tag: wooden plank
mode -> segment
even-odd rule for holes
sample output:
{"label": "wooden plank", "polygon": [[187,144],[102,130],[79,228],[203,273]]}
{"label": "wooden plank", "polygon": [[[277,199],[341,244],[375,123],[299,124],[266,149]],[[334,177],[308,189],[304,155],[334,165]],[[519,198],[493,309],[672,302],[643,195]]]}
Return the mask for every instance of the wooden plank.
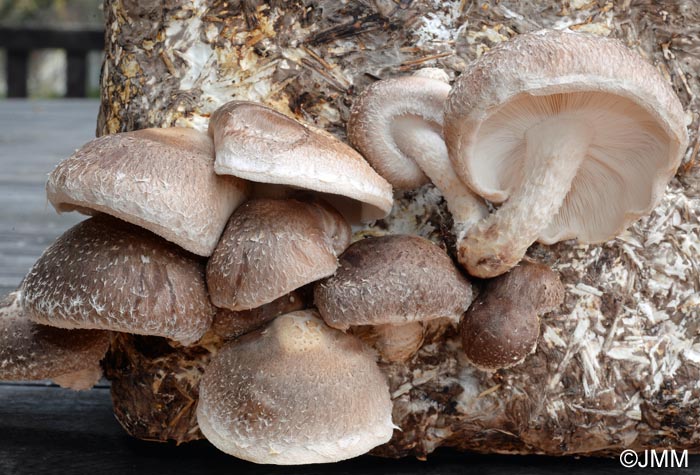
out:
{"label": "wooden plank", "polygon": [[5,48],[26,51],[45,48],[52,48],[87,51],[94,50],[100,50],[104,48],[104,32],[100,30],[65,30],[38,28],[0,27],[0,47]]}
{"label": "wooden plank", "polygon": [[[648,474],[650,469],[634,468],[624,470],[616,459],[587,459],[509,456],[483,456],[440,450],[425,463],[414,460],[385,460],[366,456],[337,464],[294,467],[257,466],[223,454],[206,442],[202,441],[181,445],[144,442],[129,438],[112,416],[109,391],[105,388],[77,392],[39,385],[14,385],[0,384],[0,473],[14,475],[57,473],[64,475],[92,473],[107,474],[140,473],[193,474],[204,473],[264,473],[292,475],[331,474],[392,474],[396,475],[431,474],[457,475],[466,473],[530,475],[566,473],[572,475],[595,473],[637,475]],[[653,469],[653,473],[695,473],[700,464],[700,457],[689,457],[689,469]]]}
{"label": "wooden plank", "polygon": [[99,106],[97,100],[73,100],[39,101],[8,100],[0,103],[0,286],[1,296],[16,287],[34,262],[48,245],[60,234],[85,217],[76,213],[57,214],[46,200],[45,183],[47,175],[59,161],[73,153],[75,149],[94,137],[94,126]]}
{"label": "wooden plank", "polygon": [[20,98],[27,97],[28,60],[29,54],[27,50],[22,49],[8,48],[7,51],[6,76],[7,84],[7,96],[10,98]]}

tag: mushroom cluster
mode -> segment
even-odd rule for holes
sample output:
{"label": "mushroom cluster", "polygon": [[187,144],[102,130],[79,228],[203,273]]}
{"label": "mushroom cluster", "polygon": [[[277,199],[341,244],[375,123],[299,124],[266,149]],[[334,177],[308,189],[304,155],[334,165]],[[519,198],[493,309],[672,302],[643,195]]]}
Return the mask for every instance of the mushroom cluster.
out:
{"label": "mushroom cluster", "polygon": [[[395,428],[384,365],[404,364],[420,351],[428,324],[439,320],[460,327],[465,358],[483,371],[494,371],[520,364],[537,347],[540,315],[558,309],[565,291],[553,270],[522,258],[535,240],[548,244],[573,237],[589,243],[607,240],[654,207],[679,164],[687,142],[681,105],[653,68],[616,41],[568,32],[545,31],[521,36],[482,55],[450,86],[446,73],[431,68],[410,76],[377,81],[355,99],[348,123],[348,138],[357,151],[333,136],[259,104],[235,101],[224,105],[211,115],[208,134],[183,128],[147,129],[96,138],[58,165],[48,178],[47,197],[58,212],[75,210],[92,216],[61,235],[39,258],[16,291],[0,304],[0,379],[50,379],[73,389],[89,389],[101,376],[99,363],[117,333],[167,338],[172,346],[206,345],[212,356],[201,378],[196,416],[201,433],[223,452],[258,463],[297,464],[331,462],[357,456],[389,441]],[[363,236],[361,223],[387,217],[393,206],[392,189],[414,189],[430,181],[442,195],[451,213],[456,250],[414,235]],[[588,60],[604,52],[605,62]]]}

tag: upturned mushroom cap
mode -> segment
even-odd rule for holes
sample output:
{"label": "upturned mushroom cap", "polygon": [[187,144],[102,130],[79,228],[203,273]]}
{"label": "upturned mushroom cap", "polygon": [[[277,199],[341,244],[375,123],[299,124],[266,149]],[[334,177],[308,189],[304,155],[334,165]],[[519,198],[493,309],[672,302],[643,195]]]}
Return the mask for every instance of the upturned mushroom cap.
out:
{"label": "upturned mushroom cap", "polygon": [[349,244],[351,233],[350,227],[339,213],[325,203],[284,200],[259,199],[247,202],[232,215],[219,244],[207,264],[207,283],[214,306],[238,311],[256,308],[272,301],[304,285],[335,273],[338,264],[337,257]]}
{"label": "upturned mushroom cap", "polygon": [[542,31],[519,36],[494,48],[477,60],[455,83],[445,107],[445,137],[450,157],[460,178],[476,193],[494,202],[503,204],[499,210],[473,228],[460,250],[460,260],[472,274],[490,278],[506,271],[520,260],[530,244],[536,240],[546,244],[574,238],[584,243],[602,242],[613,237],[655,207],[680,163],[688,142],[683,109],[672,89],[652,66],[617,40],[566,31]]}
{"label": "upturned mushroom cap", "polygon": [[338,272],[315,285],[314,298],[319,311],[328,325],[342,330],[359,325],[401,324],[441,317],[459,317],[469,306],[473,298],[471,285],[460,273],[446,252],[429,240],[404,234],[365,239],[354,243],[340,256]]}
{"label": "upturned mushroom cap", "polygon": [[398,190],[414,189],[430,181],[439,189],[446,201],[455,222],[455,233],[460,240],[476,222],[488,215],[482,199],[474,195],[458,177],[449,158],[443,136],[443,109],[450,90],[446,78],[438,79],[440,70],[429,70],[420,71],[415,75],[381,80],[368,87],[354,100],[347,126],[348,138],[353,145],[382,176]]}
{"label": "upturned mushroom cap", "polygon": [[563,302],[564,289],[558,275],[545,265],[529,262],[523,262],[508,273],[489,281],[474,303],[465,314],[461,324],[462,345],[467,358],[477,367],[484,370],[492,370],[511,367],[520,363],[531,353],[535,351],[539,334],[539,315],[555,310]]}
{"label": "upturned mushroom cap", "polygon": [[306,305],[305,299],[301,292],[297,291],[293,291],[255,309],[239,311],[233,311],[226,309],[217,309],[212,325],[212,331],[218,336],[226,340],[235,339],[243,335],[259,328],[281,315],[304,309]]}
{"label": "upturned mushroom cap", "polygon": [[256,103],[235,101],[224,105],[212,114],[209,126],[209,134],[213,137],[216,151],[216,173],[229,174],[259,183],[282,184],[350,198],[363,205],[362,219],[366,221],[383,218],[391,211],[393,200],[391,185],[374,171],[356,151],[325,131],[304,125],[272,109]]}
{"label": "upturned mushroom cap", "polygon": [[329,328],[318,317],[315,311],[301,311],[281,316],[264,329],[249,334],[222,347],[206,369],[200,385],[200,397],[197,413],[199,426],[206,438],[219,449],[239,458],[257,463],[290,465],[333,462],[358,456],[389,440],[393,434],[392,407],[388,386],[371,353],[357,338]]}
{"label": "upturned mushroom cap", "polygon": [[69,329],[101,329],[147,335],[162,336],[190,344],[199,339],[210,326],[214,311],[208,298],[204,277],[204,266],[201,259],[143,229],[106,215],[98,215],[74,226],[56,240],[40,257],[26,276],[22,287],[24,308],[34,322]]}
{"label": "upturned mushroom cap", "polygon": [[100,137],[86,144],[69,158],[61,162],[50,175],[46,186],[48,198],[58,212],[77,210],[86,214],[106,213],[149,230],[195,254],[206,256],[211,254],[231,213],[247,196],[249,186],[242,180],[228,176],[219,176],[214,173],[214,152],[212,140],[204,133],[184,128],[153,128]]}
{"label": "upturned mushroom cap", "polygon": [[108,350],[110,342],[110,332],[94,330],[68,330],[40,325],[30,321],[26,313],[22,310],[20,292],[13,292],[0,301],[0,380],[9,381],[24,381],[52,379],[61,386],[77,390],[89,389],[101,378],[100,361]]}

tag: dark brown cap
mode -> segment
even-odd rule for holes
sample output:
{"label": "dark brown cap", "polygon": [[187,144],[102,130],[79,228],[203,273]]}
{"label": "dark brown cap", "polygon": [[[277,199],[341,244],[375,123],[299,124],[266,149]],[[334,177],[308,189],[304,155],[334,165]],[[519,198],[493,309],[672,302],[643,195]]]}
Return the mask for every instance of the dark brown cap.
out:
{"label": "dark brown cap", "polygon": [[211,329],[216,335],[225,340],[236,339],[243,335],[261,327],[281,315],[304,309],[306,306],[305,298],[300,291],[293,291],[275,300],[254,309],[239,311],[233,311],[226,309],[217,309],[212,325]]}
{"label": "dark brown cap", "polygon": [[207,283],[214,305],[236,311],[257,308],[309,283],[333,274],[338,266],[337,256],[349,245],[351,229],[340,214],[327,204],[320,202],[305,202],[294,200],[259,199],[247,202],[232,215],[219,244],[207,264]]}
{"label": "dark brown cap", "polygon": [[476,367],[486,370],[492,370],[514,366],[520,363],[536,349],[539,332],[539,315],[555,310],[562,303],[564,296],[564,288],[557,274],[543,264],[524,261],[508,273],[487,282],[485,288],[464,316],[461,326],[462,345],[467,357]]}
{"label": "dark brown cap", "polygon": [[455,266],[445,251],[427,239],[409,235],[393,235],[366,239],[354,243],[340,256],[340,265],[336,274],[318,283],[314,291],[315,302],[325,321],[332,327],[344,330],[351,326],[364,325],[399,324],[450,316],[458,318],[469,306],[473,298],[471,285]]}
{"label": "dark brown cap", "polygon": [[197,341],[210,326],[214,310],[208,298],[204,277],[204,264],[202,259],[143,229],[106,215],[97,215],[78,224],[59,237],[41,256],[26,276],[22,287],[24,307],[32,320],[38,323],[70,329],[101,329],[132,333],[167,337],[188,344]]}

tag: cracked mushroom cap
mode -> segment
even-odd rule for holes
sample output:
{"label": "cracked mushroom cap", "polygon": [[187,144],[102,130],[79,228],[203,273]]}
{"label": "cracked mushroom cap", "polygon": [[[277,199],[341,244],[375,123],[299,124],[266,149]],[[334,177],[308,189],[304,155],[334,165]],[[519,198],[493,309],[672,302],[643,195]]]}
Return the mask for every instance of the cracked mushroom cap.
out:
{"label": "cracked mushroom cap", "polygon": [[162,336],[188,344],[197,341],[210,326],[214,311],[208,298],[204,276],[204,266],[201,259],[143,229],[106,215],[98,215],[74,226],[56,240],[40,257],[25,277],[22,288],[24,308],[34,322],[69,329],[100,329],[146,335]]}
{"label": "cracked mushroom cap", "polygon": [[584,243],[598,243],[610,239],[655,207],[679,165],[688,141],[683,108],[671,87],[653,66],[616,40],[567,31],[545,30],[519,36],[494,48],[475,61],[456,81],[445,107],[445,137],[450,157],[460,178],[476,193],[496,203],[504,203],[499,210],[474,228],[460,252],[460,259],[474,276],[491,277],[506,271],[520,260],[530,244],[536,240],[546,244],[574,238]]}
{"label": "cracked mushroom cap", "polygon": [[20,292],[13,292],[0,302],[0,380],[9,381],[27,381],[51,379],[61,386],[77,390],[90,389],[101,377],[100,361],[107,352],[110,342],[110,332],[95,330],[67,330],[37,324],[31,321],[22,309]]}
{"label": "cracked mushroom cap", "polygon": [[270,108],[256,103],[235,101],[225,104],[212,114],[208,133],[213,137],[216,151],[216,173],[229,174],[258,183],[286,185],[349,198],[362,205],[361,220],[366,221],[383,218],[391,211],[393,200],[391,185],[374,171],[355,150],[325,131],[304,125]]}
{"label": "cracked mushroom cap", "polygon": [[309,283],[334,274],[338,264],[337,256],[349,245],[351,233],[350,227],[340,214],[327,204],[320,202],[305,202],[293,200],[258,199],[247,202],[232,215],[219,244],[207,264],[207,282],[212,301],[216,307],[238,311],[257,308]]}
{"label": "cracked mushroom cap", "polygon": [[77,210],[85,214],[106,213],[149,230],[195,254],[209,257],[216,245],[230,215],[246,198],[249,186],[242,180],[228,176],[217,176],[214,171],[214,150],[212,140],[204,133],[185,128],[154,128],[99,137],[86,144],[70,157],[59,164],[50,175],[46,186],[48,198],[58,212]]}
{"label": "cracked mushroom cap", "polygon": [[471,285],[455,266],[445,251],[427,239],[409,235],[392,235],[361,240],[354,243],[340,256],[338,272],[317,284],[314,291],[314,300],[324,320],[331,327],[344,330],[351,326],[364,325],[402,324],[442,317],[459,318],[469,306],[473,298]]}
{"label": "cracked mushroom cap", "polygon": [[288,465],[334,462],[358,456],[389,440],[393,434],[392,407],[388,385],[372,354],[359,339],[327,327],[314,311],[306,310],[280,316],[268,326],[223,346],[207,368],[201,382],[197,417],[200,428],[207,439],[220,450],[239,458],[257,463]]}
{"label": "cracked mushroom cap", "polygon": [[477,367],[484,370],[492,370],[511,367],[521,363],[527,356],[535,351],[540,330],[539,315],[556,310],[562,304],[565,291],[557,273],[542,264],[524,261],[508,273],[488,281],[483,291],[465,314],[461,324],[462,345],[468,360]]}

